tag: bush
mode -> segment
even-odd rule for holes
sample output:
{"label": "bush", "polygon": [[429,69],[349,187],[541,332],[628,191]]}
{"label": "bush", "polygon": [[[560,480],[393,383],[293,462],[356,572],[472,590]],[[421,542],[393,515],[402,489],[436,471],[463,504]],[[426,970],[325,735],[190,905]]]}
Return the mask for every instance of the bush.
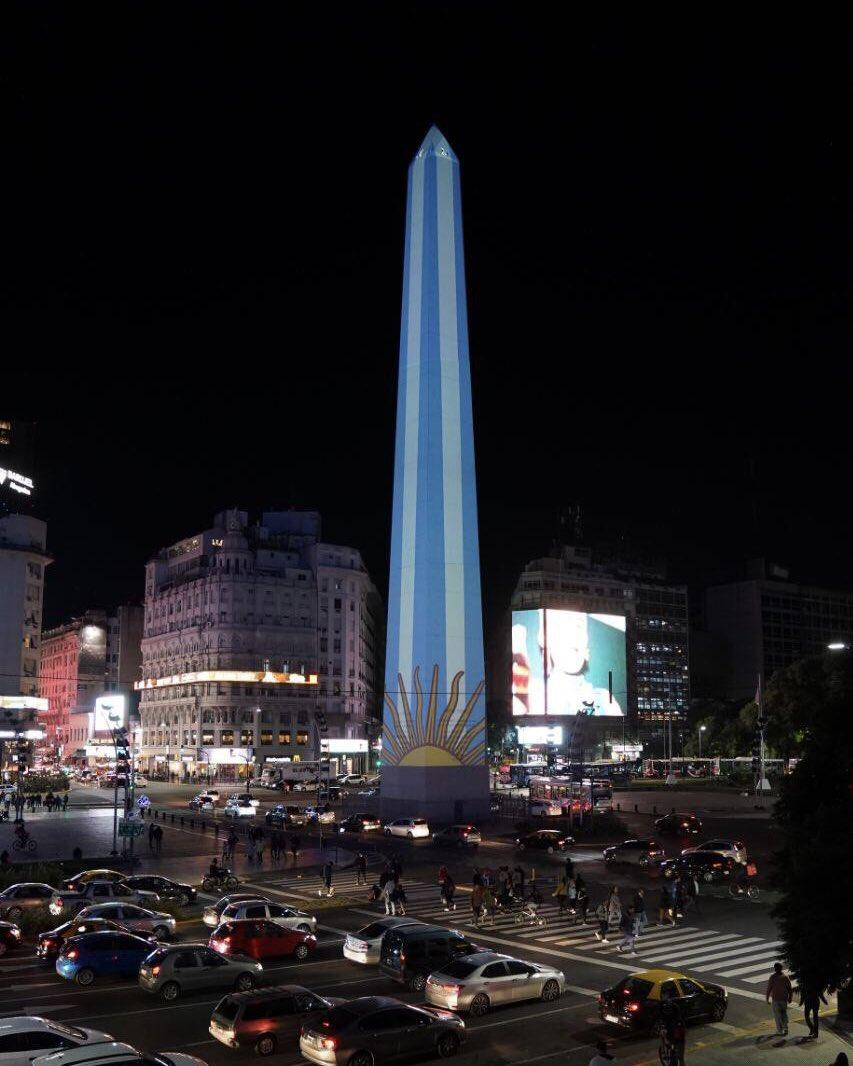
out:
{"label": "bush", "polygon": [[52,915],[46,906],[37,908],[30,908],[23,910],[22,916],[15,922],[21,929],[24,936],[33,937],[42,932],[53,929],[67,920],[70,916],[66,914],[58,915]]}
{"label": "bush", "polygon": [[51,862],[31,862],[11,865],[0,868],[0,891],[14,884],[25,882],[45,883],[56,887],[67,874],[59,863]]}

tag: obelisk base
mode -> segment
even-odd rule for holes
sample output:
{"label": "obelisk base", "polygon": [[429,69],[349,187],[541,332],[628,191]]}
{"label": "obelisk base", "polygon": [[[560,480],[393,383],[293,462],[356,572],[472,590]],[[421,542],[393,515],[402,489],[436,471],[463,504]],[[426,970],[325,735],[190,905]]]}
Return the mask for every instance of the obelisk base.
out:
{"label": "obelisk base", "polygon": [[386,765],[382,767],[380,808],[383,821],[406,817],[425,817],[433,825],[488,821],[490,812],[489,775],[487,766],[453,766],[403,767]]}

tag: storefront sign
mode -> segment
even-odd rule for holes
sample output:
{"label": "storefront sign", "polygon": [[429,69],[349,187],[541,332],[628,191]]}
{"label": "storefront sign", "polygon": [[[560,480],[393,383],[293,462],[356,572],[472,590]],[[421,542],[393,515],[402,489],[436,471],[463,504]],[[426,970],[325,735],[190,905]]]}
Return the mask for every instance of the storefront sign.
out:
{"label": "storefront sign", "polygon": [[139,690],[208,682],[245,684],[249,683],[272,684],[318,685],[318,674],[309,674],[285,673],[266,671],[207,670],[190,672],[158,678],[149,678],[134,683],[134,689]]}
{"label": "storefront sign", "polygon": [[10,490],[20,494],[29,496],[32,494],[34,487],[32,479],[26,476],[11,470],[0,467],[0,486],[7,485]]}

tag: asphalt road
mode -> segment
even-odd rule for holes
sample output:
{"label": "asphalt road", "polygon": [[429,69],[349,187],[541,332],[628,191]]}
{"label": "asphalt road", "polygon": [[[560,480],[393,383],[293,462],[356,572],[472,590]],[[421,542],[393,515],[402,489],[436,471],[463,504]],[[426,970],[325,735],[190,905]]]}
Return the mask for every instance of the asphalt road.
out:
{"label": "asphalt road", "polygon": [[[675,929],[650,926],[638,943],[637,957],[619,955],[616,937],[606,947],[595,940],[591,927],[579,927],[571,916],[560,918],[550,898],[551,885],[560,871],[560,859],[522,855],[529,876],[534,869],[545,896],[545,926],[518,926],[511,916],[498,916],[494,925],[472,929],[467,892],[474,866],[516,865],[519,856],[510,840],[487,838],[475,855],[438,849],[429,842],[388,841],[382,838],[349,842],[371,851],[371,879],[391,851],[400,856],[411,915],[460,927],[476,942],[520,957],[559,966],[565,973],[569,991],[557,1004],[531,1003],[502,1008],[482,1018],[467,1020],[468,1043],[457,1061],[525,1064],[560,1059],[587,1064],[597,1040],[607,1038],[619,1063],[657,1062],[657,1041],[617,1030],[598,1021],[596,995],[629,972],[664,966],[729,988],[729,1008],[725,1020],[690,1029],[688,1061],[709,1061],[714,1049],[770,1030],[762,989],[775,958],[778,936],[767,906],[701,893],[698,912],[688,912]],[[236,1063],[251,1056],[230,1050],[211,1039],[206,1026],[219,995],[202,993],[168,1004],[126,981],[103,981],[84,991],[41,964],[26,949],[0,959],[0,1014],[35,1013],[104,1030],[147,1051],[185,1050],[213,1064]],[[356,884],[353,871],[343,866],[335,872],[336,892],[344,906],[320,911],[319,950],[309,962],[265,966],[265,979],[271,982],[297,982],[332,995],[391,994],[411,1002],[419,999],[370,967],[359,967],[341,959],[342,934],[359,928],[381,911]],[[650,870],[605,868],[596,849],[579,849],[573,856],[588,885],[593,905],[615,883],[628,901],[637,887],[646,889],[650,918],[656,920],[658,877]],[[235,865],[241,880],[278,899],[296,901],[309,911],[320,887],[314,871],[294,872],[287,865],[250,867],[240,852]],[[708,835],[735,833],[752,848],[753,834],[767,833],[767,820],[729,818],[723,812],[705,820]],[[210,852],[211,837],[185,828],[178,852],[163,856],[163,872],[178,877],[189,855]],[[445,916],[438,899],[437,868],[445,862],[457,880],[459,911]],[[155,806],[185,811],[190,789],[163,786],[150,789]],[[75,788],[69,817],[82,815],[88,804],[101,805],[106,795]],[[198,908],[179,929],[180,940],[207,939]],[[277,1053],[275,1061],[283,1066],[302,1061],[296,1048]],[[275,793],[261,793],[265,806],[282,798]],[[675,854],[681,842],[667,839],[667,853]],[[301,831],[306,846],[317,841]]]}

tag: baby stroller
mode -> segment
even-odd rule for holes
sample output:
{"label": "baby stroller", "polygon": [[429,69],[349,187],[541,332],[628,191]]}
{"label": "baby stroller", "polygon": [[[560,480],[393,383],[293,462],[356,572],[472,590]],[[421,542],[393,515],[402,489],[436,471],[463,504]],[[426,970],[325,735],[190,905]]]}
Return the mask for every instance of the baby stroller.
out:
{"label": "baby stroller", "polygon": [[513,905],[513,911],[516,924],[520,925],[527,924],[533,926],[545,927],[547,923],[545,916],[539,913],[539,903],[536,899],[528,898],[527,899],[519,900]]}

